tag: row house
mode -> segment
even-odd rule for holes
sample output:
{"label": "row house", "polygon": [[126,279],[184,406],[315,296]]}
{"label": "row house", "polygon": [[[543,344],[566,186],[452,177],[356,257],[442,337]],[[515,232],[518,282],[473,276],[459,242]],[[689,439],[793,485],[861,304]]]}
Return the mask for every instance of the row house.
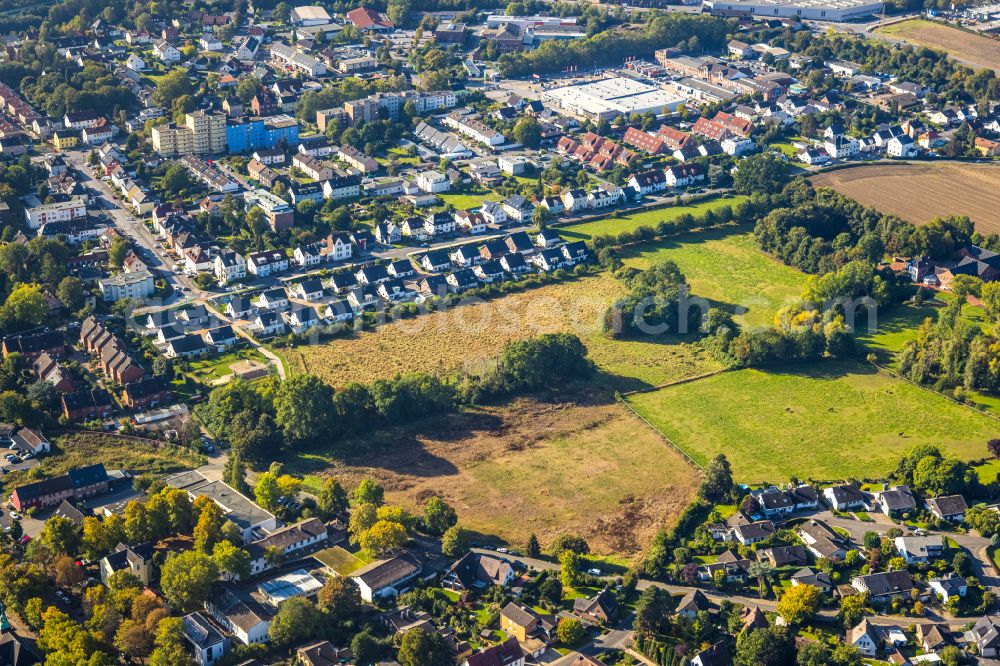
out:
{"label": "row house", "polygon": [[119,338],[109,331],[92,315],[86,318],[81,327],[81,347],[87,352],[96,356],[103,372],[112,381],[119,384],[124,384],[142,379],[145,375],[145,370],[130,356],[124,343]]}

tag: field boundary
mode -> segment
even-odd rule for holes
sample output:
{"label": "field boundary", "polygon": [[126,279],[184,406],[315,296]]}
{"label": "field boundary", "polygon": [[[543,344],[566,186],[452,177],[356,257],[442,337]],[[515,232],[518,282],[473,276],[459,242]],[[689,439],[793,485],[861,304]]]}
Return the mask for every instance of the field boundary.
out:
{"label": "field boundary", "polygon": [[675,443],[658,428],[636,411],[621,394],[615,394],[616,401],[617,401],[625,406],[632,414],[638,418],[657,434],[664,441],[671,447],[678,452],[690,463],[702,472],[706,471],[705,467],[694,459],[689,453]]}
{"label": "field boundary", "polygon": [[620,394],[623,397],[639,394],[653,392],[663,389],[696,381],[714,376],[734,369],[726,367],[720,369],[685,378],[678,379],[673,381],[658,385],[649,387],[631,390]]}

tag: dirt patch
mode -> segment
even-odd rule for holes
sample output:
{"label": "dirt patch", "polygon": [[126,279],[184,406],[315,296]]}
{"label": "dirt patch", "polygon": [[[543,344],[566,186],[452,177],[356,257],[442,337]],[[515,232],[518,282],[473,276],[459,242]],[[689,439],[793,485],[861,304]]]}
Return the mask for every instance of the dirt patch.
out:
{"label": "dirt patch", "polygon": [[967,215],[981,233],[1000,232],[1000,165],[951,162],[884,164],[868,165],[818,174],[810,179],[814,186],[830,187],[866,205],[874,207],[884,213],[894,214],[916,224],[924,224],[937,217],[951,215]]}
{"label": "dirt patch", "polygon": [[310,466],[312,483],[331,473],[349,487],[366,477],[376,477],[386,488],[388,500],[418,511],[425,498],[438,493],[456,508],[464,527],[520,545],[534,532],[545,545],[562,532],[585,535],[595,552],[637,558],[660,527],[669,527],[690,500],[698,481],[698,474],[652,430],[604,393],[592,392],[519,399],[507,406],[472,409],[439,421],[419,432],[398,432],[376,442],[345,446],[335,453],[305,455],[297,464]]}

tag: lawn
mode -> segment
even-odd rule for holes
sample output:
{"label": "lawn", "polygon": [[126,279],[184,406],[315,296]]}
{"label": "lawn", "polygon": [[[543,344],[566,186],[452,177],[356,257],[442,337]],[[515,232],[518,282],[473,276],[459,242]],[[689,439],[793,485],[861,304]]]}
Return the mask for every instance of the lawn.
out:
{"label": "lawn", "polygon": [[498,196],[489,192],[485,192],[481,194],[449,193],[439,193],[437,196],[443,200],[445,204],[450,205],[456,209],[463,210],[482,207],[484,200],[496,200]]}
{"label": "lawn", "polygon": [[771,325],[774,313],[781,307],[793,303],[799,298],[806,279],[804,274],[766,255],[757,248],[752,233],[725,228],[632,248],[624,256],[625,265],[644,269],[653,261],[669,259],[675,262],[687,278],[693,296],[708,299],[712,304],[736,313],[744,313],[739,318],[742,323],[749,325]]}
{"label": "lawn", "polygon": [[346,576],[363,567],[365,563],[354,555],[339,546],[325,549],[314,554],[313,557],[336,573],[340,577]]}
{"label": "lawn", "polygon": [[698,482],[698,475],[660,437],[604,391],[577,387],[536,397],[517,399],[506,405],[480,407],[390,431],[375,432],[358,441],[345,442],[332,448],[297,453],[285,462],[287,471],[303,474],[307,488],[315,489],[327,474],[335,475],[346,487],[354,487],[364,476],[378,479],[386,488],[386,499],[418,513],[427,497],[438,493],[456,509],[462,526],[488,540],[490,535],[519,546],[534,532],[545,546],[563,532],[584,535],[597,555],[614,554],[630,558],[638,556],[658,529],[671,525],[690,499]]}
{"label": "lawn", "polygon": [[266,365],[270,363],[268,359],[252,348],[243,348],[220,355],[187,362],[191,370],[187,373],[194,381],[205,384],[211,384],[233,374],[230,366],[242,360],[251,360],[263,363]]}
{"label": "lawn", "polygon": [[830,361],[817,364],[792,366],[766,371],[751,369],[725,373],[686,384],[628,397],[631,405],[702,465],[721,452],[729,457],[735,476],[742,482],[784,481],[792,476],[825,480],[883,475],[890,470],[909,447],[919,444],[934,444],[953,456],[969,459],[983,456],[986,441],[996,435],[996,421],[903,381],[892,378],[858,362]]}
{"label": "lawn", "polygon": [[636,212],[615,217],[607,217],[602,219],[557,227],[558,233],[567,240],[588,240],[597,235],[609,234],[615,235],[628,231],[632,231],[642,226],[654,227],[661,222],[671,220],[686,214],[697,216],[709,210],[715,210],[724,206],[734,206],[746,197],[739,196],[727,198],[719,197],[703,200],[690,205],[686,204]]}

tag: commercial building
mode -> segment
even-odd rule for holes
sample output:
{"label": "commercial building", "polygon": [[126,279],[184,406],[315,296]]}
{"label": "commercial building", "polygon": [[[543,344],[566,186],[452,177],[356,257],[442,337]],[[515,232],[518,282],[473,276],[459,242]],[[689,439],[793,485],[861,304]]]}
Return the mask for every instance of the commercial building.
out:
{"label": "commercial building", "polygon": [[151,134],[154,150],[163,157],[170,157],[191,154],[223,153],[226,149],[227,142],[226,115],[219,113],[207,113],[202,110],[186,114],[184,126],[179,126],[173,123],[153,127]]}
{"label": "commercial building", "polygon": [[651,112],[658,116],[674,112],[686,100],[680,94],[624,77],[614,77],[593,82],[551,89],[543,93],[543,102],[577,116],[583,117],[593,121],[610,120],[620,115],[642,114]]}
{"label": "commercial building", "polygon": [[206,497],[216,503],[222,510],[223,517],[240,529],[244,543],[248,544],[277,529],[278,523],[276,517],[233,488],[221,481],[209,481],[197,471],[187,471],[165,479],[167,486],[185,491],[193,500],[198,497]]}
{"label": "commercial building", "polygon": [[279,197],[263,189],[257,189],[243,195],[248,207],[256,206],[262,210],[272,229],[276,232],[291,228],[294,222],[294,213],[290,204]]}
{"label": "commercial building", "polygon": [[861,17],[880,14],[883,10],[884,3],[870,0],[704,0],[704,6],[712,15],[733,16],[756,16],[770,18],[792,18],[841,22]]}

